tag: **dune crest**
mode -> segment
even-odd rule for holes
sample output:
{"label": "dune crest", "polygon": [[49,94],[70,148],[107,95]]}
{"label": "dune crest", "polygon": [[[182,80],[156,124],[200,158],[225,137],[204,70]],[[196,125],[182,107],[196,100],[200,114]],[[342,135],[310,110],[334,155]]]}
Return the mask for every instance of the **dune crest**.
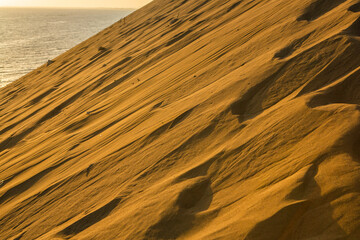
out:
{"label": "dune crest", "polygon": [[326,1],[322,0],[267,1],[237,0],[156,0],[53,60],[0,90],[0,239],[285,239],[360,239],[360,73],[359,2],[351,0]]}

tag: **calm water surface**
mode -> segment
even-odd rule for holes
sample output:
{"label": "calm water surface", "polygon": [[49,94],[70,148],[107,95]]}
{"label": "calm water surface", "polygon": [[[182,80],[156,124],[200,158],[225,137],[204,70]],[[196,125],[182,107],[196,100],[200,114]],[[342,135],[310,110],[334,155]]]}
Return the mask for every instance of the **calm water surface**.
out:
{"label": "calm water surface", "polygon": [[32,9],[10,8],[0,8],[0,88],[44,64],[47,60],[55,57],[97,33],[101,30],[131,13],[134,10],[116,9],[109,10],[105,9],[95,9],[91,10],[77,9]]}

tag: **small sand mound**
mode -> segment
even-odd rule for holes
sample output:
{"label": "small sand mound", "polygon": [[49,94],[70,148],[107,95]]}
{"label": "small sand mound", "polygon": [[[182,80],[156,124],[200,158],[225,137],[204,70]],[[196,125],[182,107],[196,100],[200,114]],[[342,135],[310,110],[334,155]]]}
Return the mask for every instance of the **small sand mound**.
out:
{"label": "small sand mound", "polygon": [[52,60],[48,60],[47,62],[47,66],[49,66],[55,62]]}

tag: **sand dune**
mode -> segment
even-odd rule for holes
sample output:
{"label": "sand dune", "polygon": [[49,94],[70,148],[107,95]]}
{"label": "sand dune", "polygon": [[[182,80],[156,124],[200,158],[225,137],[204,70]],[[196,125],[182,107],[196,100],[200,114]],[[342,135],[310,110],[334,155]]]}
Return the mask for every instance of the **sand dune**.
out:
{"label": "sand dune", "polygon": [[0,181],[0,239],[260,239],[360,239],[360,2],[351,0],[267,0],[261,1],[243,0],[156,0],[53,60],[52,64],[43,66],[0,90]]}

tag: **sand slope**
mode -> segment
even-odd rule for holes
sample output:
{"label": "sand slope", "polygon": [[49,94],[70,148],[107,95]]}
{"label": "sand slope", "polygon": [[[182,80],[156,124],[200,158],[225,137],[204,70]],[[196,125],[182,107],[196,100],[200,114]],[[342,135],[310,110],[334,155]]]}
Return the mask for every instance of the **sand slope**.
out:
{"label": "sand slope", "polygon": [[155,1],[55,59],[53,64],[43,66],[17,81],[0,90],[0,179],[5,180],[0,187],[0,239],[284,239],[360,239],[360,2],[351,0],[242,0],[155,0]]}

